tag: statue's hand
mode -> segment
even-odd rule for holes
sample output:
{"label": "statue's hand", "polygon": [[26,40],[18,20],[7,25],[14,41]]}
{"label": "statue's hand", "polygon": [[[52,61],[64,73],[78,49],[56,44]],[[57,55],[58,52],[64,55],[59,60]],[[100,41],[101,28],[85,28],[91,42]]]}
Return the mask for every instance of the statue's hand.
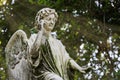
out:
{"label": "statue's hand", "polygon": [[83,73],[84,73],[88,72],[86,71],[93,68],[90,66],[86,66],[82,67],[77,64],[72,58],[70,61],[70,63],[71,67],[78,70]]}
{"label": "statue's hand", "polygon": [[78,70],[82,73],[87,73],[83,70]]}
{"label": "statue's hand", "polygon": [[45,21],[44,20],[40,20],[38,27],[38,30],[42,31],[45,25]]}
{"label": "statue's hand", "polygon": [[79,71],[83,73],[89,72],[92,68],[91,66],[84,66],[86,67],[81,67],[81,69]]}

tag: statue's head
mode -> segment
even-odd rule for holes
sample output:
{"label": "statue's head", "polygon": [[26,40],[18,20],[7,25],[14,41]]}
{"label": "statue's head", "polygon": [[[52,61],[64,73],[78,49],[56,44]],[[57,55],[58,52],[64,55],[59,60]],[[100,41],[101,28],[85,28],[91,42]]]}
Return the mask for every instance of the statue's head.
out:
{"label": "statue's head", "polygon": [[41,29],[41,27],[44,27],[46,30],[51,31],[53,29],[58,18],[58,16],[57,12],[53,9],[48,8],[44,8],[39,11],[38,12],[35,18],[35,27],[36,25],[37,29]]}

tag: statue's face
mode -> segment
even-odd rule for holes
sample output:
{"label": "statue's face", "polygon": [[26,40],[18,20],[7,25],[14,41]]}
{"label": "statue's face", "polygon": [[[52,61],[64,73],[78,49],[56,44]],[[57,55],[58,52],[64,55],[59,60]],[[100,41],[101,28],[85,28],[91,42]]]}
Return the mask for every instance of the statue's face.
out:
{"label": "statue's face", "polygon": [[54,28],[56,20],[55,22],[55,15],[53,14],[51,14],[47,16],[42,19],[41,21],[43,21],[43,27],[46,31],[50,31]]}

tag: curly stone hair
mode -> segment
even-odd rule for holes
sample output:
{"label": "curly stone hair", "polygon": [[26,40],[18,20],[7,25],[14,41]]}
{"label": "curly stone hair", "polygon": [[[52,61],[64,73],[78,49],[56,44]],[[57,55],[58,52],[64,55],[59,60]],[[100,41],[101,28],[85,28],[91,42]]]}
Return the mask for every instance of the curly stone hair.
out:
{"label": "curly stone hair", "polygon": [[40,10],[39,10],[37,14],[36,13],[35,22],[35,27],[38,27],[41,19],[42,19],[51,14],[54,14],[55,16],[55,23],[57,21],[58,17],[58,15],[56,11],[54,10],[56,9],[44,8]]}

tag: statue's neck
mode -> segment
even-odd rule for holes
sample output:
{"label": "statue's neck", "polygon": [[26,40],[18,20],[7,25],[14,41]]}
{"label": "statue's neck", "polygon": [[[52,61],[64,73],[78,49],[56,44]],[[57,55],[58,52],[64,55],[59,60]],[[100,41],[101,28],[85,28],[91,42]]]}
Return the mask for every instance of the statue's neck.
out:
{"label": "statue's neck", "polygon": [[44,31],[43,34],[46,38],[49,38],[51,35],[51,31]]}

